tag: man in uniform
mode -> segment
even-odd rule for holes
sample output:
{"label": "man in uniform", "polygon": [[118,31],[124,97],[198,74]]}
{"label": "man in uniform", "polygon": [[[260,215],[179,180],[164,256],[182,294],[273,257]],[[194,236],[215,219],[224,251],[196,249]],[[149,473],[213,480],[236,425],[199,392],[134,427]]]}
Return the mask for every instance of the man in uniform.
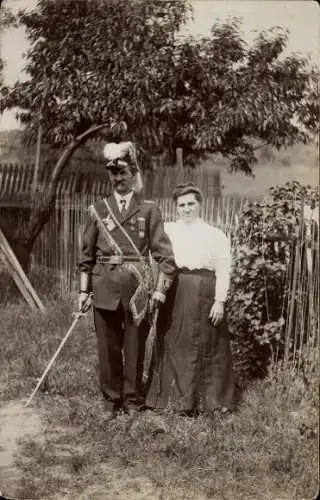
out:
{"label": "man in uniform", "polygon": [[[79,264],[80,278],[79,309],[90,306],[93,301],[94,320],[98,346],[100,379],[101,388],[106,404],[106,410],[113,414],[121,408],[125,410],[140,409],[143,404],[142,378],[145,343],[149,328],[148,313],[155,311],[166,298],[166,294],[175,276],[176,266],[170,241],[165,234],[160,210],[154,202],[143,200],[135,188],[141,179],[134,146],[130,141],[117,144],[111,142],[104,147],[106,165],[113,188],[113,194],[107,198],[97,201],[88,208],[88,219],[84,230],[82,250]],[[159,266],[155,288],[152,283],[152,273],[150,265],[150,253]],[[89,293],[93,292],[92,300]]]}

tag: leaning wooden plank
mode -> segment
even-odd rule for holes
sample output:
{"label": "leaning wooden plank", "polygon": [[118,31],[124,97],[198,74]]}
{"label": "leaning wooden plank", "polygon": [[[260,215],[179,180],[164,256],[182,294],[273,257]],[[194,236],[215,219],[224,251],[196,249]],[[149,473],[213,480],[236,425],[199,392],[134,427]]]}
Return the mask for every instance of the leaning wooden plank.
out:
{"label": "leaning wooden plank", "polygon": [[28,303],[33,304],[34,308],[38,308],[43,312],[45,312],[45,308],[42,303],[20,265],[13,252],[10,246],[3,246],[1,239],[2,234],[0,237],[0,245],[4,251],[4,255],[7,260],[7,266],[9,271],[11,275],[15,281],[21,292],[21,294],[23,290],[25,298],[28,295],[29,298]]}
{"label": "leaning wooden plank", "polygon": [[37,308],[43,312],[45,312],[45,308],[40,299],[36,293],[29,280],[13,252],[10,246],[1,229],[0,230],[0,255],[4,263],[8,269],[10,273],[21,293],[24,297],[32,309]]}
{"label": "leaning wooden plank", "polygon": [[21,293],[32,309],[39,309],[43,312],[45,312],[45,309],[42,303],[32,287],[32,286],[19,264],[18,264],[20,268],[17,269],[16,262],[13,262],[7,253],[3,250],[3,246],[0,250],[0,255],[6,267]]}
{"label": "leaning wooden plank", "polygon": [[24,298],[32,309],[36,309],[37,308],[32,297],[30,295],[28,291],[23,285],[23,283],[21,279],[14,269],[12,267],[7,255],[4,253],[3,248],[0,248],[0,257],[5,267],[8,271],[10,275],[13,279],[20,291]]}

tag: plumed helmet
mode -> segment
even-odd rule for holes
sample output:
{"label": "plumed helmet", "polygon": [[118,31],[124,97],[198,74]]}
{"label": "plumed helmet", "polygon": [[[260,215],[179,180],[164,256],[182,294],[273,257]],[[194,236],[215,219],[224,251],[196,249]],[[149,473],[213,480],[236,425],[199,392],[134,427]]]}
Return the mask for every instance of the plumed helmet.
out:
{"label": "plumed helmet", "polygon": [[103,155],[107,161],[112,161],[118,158],[119,156],[120,151],[119,148],[119,144],[113,143],[108,143],[104,146],[103,151]]}
{"label": "plumed helmet", "polygon": [[103,150],[103,154],[107,162],[106,168],[113,168],[119,166],[124,166],[128,165],[135,170],[139,170],[136,157],[136,151],[134,145],[130,140],[125,142],[115,143],[108,143],[104,146]]}

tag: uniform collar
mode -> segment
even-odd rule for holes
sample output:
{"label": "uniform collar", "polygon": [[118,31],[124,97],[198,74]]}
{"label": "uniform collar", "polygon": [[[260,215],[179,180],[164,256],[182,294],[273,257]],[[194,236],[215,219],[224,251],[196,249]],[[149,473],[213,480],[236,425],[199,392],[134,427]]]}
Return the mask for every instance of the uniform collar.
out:
{"label": "uniform collar", "polygon": [[[127,220],[131,218],[138,212],[141,207],[141,201],[140,197],[135,194],[134,190],[124,196],[120,195],[114,191],[112,195],[108,199],[111,208],[118,219],[122,223]],[[123,215],[121,212],[120,200],[125,198],[127,203],[126,206],[126,213]]]}
{"label": "uniform collar", "polygon": [[120,209],[121,204],[120,201],[122,200],[126,200],[126,208],[128,209],[130,203],[133,195],[134,194],[132,190],[128,193],[124,195],[119,194],[118,192],[114,191],[114,196],[116,200],[118,206]]}

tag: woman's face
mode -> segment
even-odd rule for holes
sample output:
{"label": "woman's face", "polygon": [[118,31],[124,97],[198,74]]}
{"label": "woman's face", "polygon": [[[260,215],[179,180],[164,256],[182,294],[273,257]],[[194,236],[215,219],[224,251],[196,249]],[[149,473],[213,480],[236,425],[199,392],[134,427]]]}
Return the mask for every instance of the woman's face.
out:
{"label": "woman's face", "polygon": [[178,197],[176,202],[178,218],[186,222],[191,222],[195,220],[199,217],[200,211],[200,203],[198,202],[194,193],[189,193]]}

